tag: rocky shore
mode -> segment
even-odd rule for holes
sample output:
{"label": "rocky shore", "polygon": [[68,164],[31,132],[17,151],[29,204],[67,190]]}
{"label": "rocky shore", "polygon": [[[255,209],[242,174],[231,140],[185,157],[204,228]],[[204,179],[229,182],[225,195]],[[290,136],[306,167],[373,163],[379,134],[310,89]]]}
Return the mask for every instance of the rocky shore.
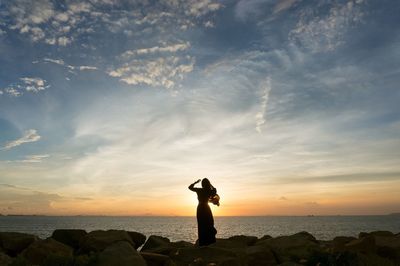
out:
{"label": "rocky shore", "polygon": [[28,234],[12,232],[0,232],[0,266],[10,265],[15,266],[32,265],[55,266],[146,266],[181,266],[185,265],[217,266],[235,266],[244,265],[257,266],[280,265],[284,266],[297,265],[357,265],[374,265],[378,266],[393,265],[400,265],[400,234],[384,231],[378,231],[367,233],[363,232],[357,237],[338,236],[329,241],[320,241],[307,232],[301,232],[288,236],[271,237],[267,235],[260,238],[249,236],[235,236],[225,239],[218,239],[216,243],[206,247],[199,247],[195,244],[184,241],[172,242],[167,238],[159,236],[146,236],[140,233],[120,230],[97,231],[87,232],[83,230],[68,230],[55,230],[52,236],[46,239],[40,239],[36,236]]}

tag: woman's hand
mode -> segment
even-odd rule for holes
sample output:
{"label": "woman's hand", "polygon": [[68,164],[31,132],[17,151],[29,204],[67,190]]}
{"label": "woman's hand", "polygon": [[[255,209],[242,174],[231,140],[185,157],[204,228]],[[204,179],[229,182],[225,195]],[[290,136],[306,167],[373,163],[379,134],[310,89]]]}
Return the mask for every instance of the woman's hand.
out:
{"label": "woman's hand", "polygon": [[196,184],[200,182],[201,180],[202,179],[198,179],[195,183]]}

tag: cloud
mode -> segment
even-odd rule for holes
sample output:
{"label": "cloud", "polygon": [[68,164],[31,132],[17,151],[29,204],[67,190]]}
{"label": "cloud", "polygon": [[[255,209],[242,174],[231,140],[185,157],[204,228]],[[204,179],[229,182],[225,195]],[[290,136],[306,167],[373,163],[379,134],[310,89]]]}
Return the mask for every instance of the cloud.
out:
{"label": "cloud", "polygon": [[260,15],[265,8],[262,8],[263,5],[268,4],[269,4],[269,1],[261,0],[239,0],[235,6],[235,15],[238,19],[243,20],[245,20],[255,15]]}
{"label": "cloud", "polygon": [[175,56],[169,56],[167,57],[161,57],[153,59],[136,59],[132,60],[118,68],[109,71],[108,73],[110,76],[119,78],[123,82],[132,85],[138,85],[140,84],[154,86],[161,86],[170,89],[176,86],[178,81],[182,81],[185,75],[193,70],[195,59],[189,56],[183,58]]}
{"label": "cloud", "polygon": [[65,63],[62,59],[58,59],[44,58],[43,61],[48,62],[54,63],[60,65],[64,65]]}
{"label": "cloud", "polygon": [[210,0],[190,0],[186,1],[183,1],[183,6],[185,10],[185,13],[197,17],[203,16],[211,12],[219,10],[222,6],[220,3]]}
{"label": "cloud", "polygon": [[81,66],[77,67],[79,70],[97,70],[97,67],[91,66]]}
{"label": "cloud", "polygon": [[45,159],[51,156],[48,154],[37,154],[35,155],[29,155],[25,157],[25,159],[19,161],[19,162],[28,163],[40,163]]}
{"label": "cloud", "polygon": [[202,0],[174,1],[164,0],[152,5],[138,1],[111,1],[113,0],[87,2],[69,1],[62,5],[52,5],[53,1],[45,0],[32,1],[24,0],[17,0],[6,4],[4,12],[0,12],[0,20],[11,21],[9,28],[29,37],[34,42],[42,42],[49,45],[68,46],[83,35],[87,35],[100,30],[101,32],[108,31],[112,33],[122,33],[130,37],[139,36],[146,32],[152,32],[162,39],[167,36],[166,32],[178,31],[197,25],[203,25],[202,18],[222,8],[221,4],[217,1],[209,0]]}
{"label": "cloud", "polygon": [[58,37],[57,42],[60,46],[66,46],[72,42],[71,38],[69,38],[65,36],[60,36],[62,37]]}
{"label": "cloud", "polygon": [[400,172],[367,172],[363,173],[354,173],[333,175],[319,176],[299,177],[287,178],[283,178],[273,181],[279,184],[298,184],[333,183],[360,183],[379,182],[383,182],[400,180]]}
{"label": "cloud", "polygon": [[8,87],[4,89],[4,92],[8,95],[12,97],[19,97],[23,95],[23,89],[27,92],[32,92],[37,93],[46,89],[50,87],[51,86],[47,84],[47,81],[41,78],[35,77],[23,77],[19,79],[20,81],[9,85]]}
{"label": "cloud", "polygon": [[4,91],[7,94],[12,97],[18,97],[22,95],[22,93],[13,87],[7,87],[9,88],[5,88]]}
{"label": "cloud", "polygon": [[[338,3],[332,6],[328,6],[328,12],[325,14],[319,11],[322,14],[315,14],[315,7],[305,8],[301,11],[300,18],[296,26],[289,34],[289,40],[315,52],[332,51],[345,42],[343,37],[350,27],[362,23],[365,13],[362,9],[362,2],[351,0],[342,4]],[[321,5],[320,3],[318,10],[324,10]]]}
{"label": "cloud", "polygon": [[188,49],[190,46],[190,42],[185,42],[187,43],[180,43],[162,47],[156,46],[149,48],[145,48],[134,50],[129,50],[125,52],[120,56],[123,58],[128,58],[132,56],[138,55],[142,55],[156,53],[161,53],[165,52],[174,53],[178,51],[182,51]]}
{"label": "cloud", "polygon": [[276,4],[273,10],[273,13],[276,14],[290,8],[291,6],[295,4],[298,0],[279,0]]}
{"label": "cloud", "polygon": [[54,202],[63,201],[63,197],[55,193],[51,193],[43,192],[35,190],[28,188],[17,186],[10,184],[0,184],[0,211],[4,213],[15,214],[48,214],[55,210],[52,206]]}
{"label": "cloud", "polygon": [[36,154],[34,155],[28,155],[23,158],[25,159],[16,160],[12,160],[2,161],[0,162],[11,163],[39,163],[43,162],[43,160],[50,157],[50,155],[48,154]]}
{"label": "cloud", "polygon": [[54,14],[54,9],[53,5],[50,1],[46,0],[40,0],[32,2],[27,0],[18,0],[13,2],[9,8],[9,15],[14,19],[14,25],[11,25],[10,28],[19,30],[20,33],[25,34],[29,34],[32,41],[36,42],[44,38],[46,34],[43,30],[39,25],[48,21]]}
{"label": "cloud", "polygon": [[267,110],[267,106],[269,94],[271,90],[271,81],[269,77],[268,77],[265,82],[262,83],[261,87],[263,87],[263,93],[261,97],[261,106],[260,110],[256,115],[256,128],[257,132],[261,133],[262,130],[261,129],[262,125],[265,124],[265,115]]}
{"label": "cloud", "polygon": [[23,144],[33,142],[40,140],[41,136],[36,132],[38,131],[34,129],[30,129],[26,131],[25,131],[23,136],[20,138],[10,142],[6,143],[4,147],[2,147],[2,150],[8,150]]}
{"label": "cloud", "polygon": [[37,92],[44,90],[50,87],[49,85],[46,85],[46,80],[40,78],[36,78],[24,77],[25,78],[20,78],[25,84],[26,85],[25,88],[26,91]]}
{"label": "cloud", "polygon": [[97,70],[98,68],[94,66],[86,66],[88,65],[77,66],[66,64],[64,60],[60,59],[58,59],[44,58],[43,61],[46,62],[52,63],[63,66],[68,69],[71,70],[79,70],[83,71],[88,70]]}

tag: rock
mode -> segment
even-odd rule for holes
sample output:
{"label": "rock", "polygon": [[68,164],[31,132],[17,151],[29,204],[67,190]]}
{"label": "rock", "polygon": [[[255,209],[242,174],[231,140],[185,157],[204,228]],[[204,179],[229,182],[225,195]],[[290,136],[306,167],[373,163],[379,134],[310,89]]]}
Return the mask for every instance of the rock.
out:
{"label": "rock", "polygon": [[211,244],[210,246],[215,247],[223,248],[228,249],[244,249],[248,246],[246,242],[246,241],[233,240],[229,239],[216,239],[216,243]]}
{"label": "rock", "polygon": [[365,254],[357,252],[358,253],[350,252],[340,252],[335,258],[335,259],[330,265],[356,266],[398,266],[395,263],[387,259],[381,257],[375,254]]}
{"label": "rock", "polygon": [[260,245],[264,245],[272,249],[272,250],[276,256],[278,263],[282,263],[286,261],[292,261],[299,262],[303,259],[305,259],[315,252],[320,252],[321,248],[315,238],[310,234],[306,232],[302,232],[289,236],[282,236],[274,238],[264,240],[256,242],[256,246]]}
{"label": "rock", "polygon": [[269,235],[265,235],[259,239],[257,240],[259,241],[268,240],[266,239],[270,239],[273,237]]}
{"label": "rock", "polygon": [[376,252],[379,256],[390,259],[395,260],[400,263],[400,238],[393,236],[374,236],[376,248]]}
{"label": "rock", "polygon": [[58,229],[53,232],[53,233],[51,237],[56,240],[73,248],[76,250],[79,248],[79,244],[82,239],[87,233],[85,230],[73,229]]}
{"label": "rock", "polygon": [[186,248],[195,247],[192,243],[184,241],[172,242],[167,238],[159,236],[155,236],[153,235],[149,237],[149,238],[141,249],[142,252],[147,252],[160,254],[165,255],[170,255],[171,253],[175,253],[179,248],[183,248],[188,247]]}
{"label": "rock", "polygon": [[[52,264],[48,261],[67,262],[73,260],[73,249],[66,245],[51,238],[44,240],[40,240],[33,243],[26,249],[24,251],[22,254],[27,260],[33,264],[37,264],[41,265],[47,262],[49,266]],[[61,263],[53,263],[53,265],[58,265]]]}
{"label": "rock", "polygon": [[141,250],[142,251],[147,251],[152,252],[150,251],[158,248],[167,246],[170,244],[170,240],[167,238],[159,236],[151,235],[147,240]]}
{"label": "rock", "polygon": [[38,237],[34,236],[34,235],[22,233],[12,232],[0,232],[0,245],[7,255],[12,256],[12,257],[16,256],[22,251],[29,246],[29,245],[38,240]]}
{"label": "rock", "polygon": [[388,231],[374,231],[369,233],[365,232],[360,232],[359,234],[359,238],[362,238],[368,236],[379,236],[388,237],[395,236],[392,232]]}
{"label": "rock", "polygon": [[354,240],[356,240],[356,238],[355,237],[337,236],[339,237],[335,237],[332,242],[332,251],[335,252],[340,252],[345,251],[345,245],[350,242]]}
{"label": "rock", "polygon": [[134,248],[131,244],[126,241],[121,241],[113,243],[107,247],[99,254],[98,259],[96,265],[101,266],[114,266],[112,265],[121,266],[146,266],[146,262]]}
{"label": "rock", "polygon": [[11,264],[12,262],[13,261],[11,257],[10,257],[6,254],[2,252],[0,252],[0,265],[5,266],[7,266]]}
{"label": "rock", "polygon": [[131,231],[127,231],[127,232],[131,238],[134,243],[135,250],[136,249],[137,249],[144,244],[146,240],[146,236],[143,234],[136,232]]}
{"label": "rock", "polygon": [[277,261],[271,249],[267,247],[262,245],[257,245],[259,246],[253,246],[247,247],[246,251],[247,259],[247,265],[256,266],[277,265]]}
{"label": "rock", "polygon": [[290,261],[286,261],[282,263],[277,266],[304,266],[301,264]]}
{"label": "rock", "polygon": [[170,257],[165,255],[147,252],[140,252],[140,255],[143,257],[147,264],[147,266],[174,266],[175,264],[170,258]]}
{"label": "rock", "polygon": [[257,242],[258,238],[254,236],[236,235],[238,236],[233,236],[228,238],[228,240],[236,242],[244,243],[246,246],[250,246],[255,244]]}
{"label": "rock", "polygon": [[97,252],[103,251],[107,247],[111,245],[116,242],[123,241],[128,242],[133,248],[135,245],[130,236],[126,231],[120,230],[111,230],[105,231],[101,230],[97,230],[88,233],[81,239],[79,253],[81,254],[88,253],[92,251]]}
{"label": "rock", "polygon": [[344,245],[344,249],[347,251],[359,252],[368,253],[375,253],[376,250],[375,239],[373,236],[366,236],[359,239],[355,239]]}
{"label": "rock", "polygon": [[232,266],[241,265],[245,265],[246,254],[244,252],[242,253],[235,252],[230,250],[216,247],[208,246],[203,247],[179,248],[175,253],[170,256],[174,263],[179,266],[188,265],[227,265]]}

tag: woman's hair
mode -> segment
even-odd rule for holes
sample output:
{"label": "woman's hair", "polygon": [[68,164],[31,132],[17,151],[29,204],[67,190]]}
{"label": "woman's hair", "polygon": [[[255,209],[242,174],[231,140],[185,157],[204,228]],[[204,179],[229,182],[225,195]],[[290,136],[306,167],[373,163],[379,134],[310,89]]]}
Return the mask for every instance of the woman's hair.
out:
{"label": "woman's hair", "polygon": [[210,182],[207,178],[203,178],[205,179],[202,179],[201,184],[203,188],[207,189],[211,189],[211,187],[212,187]]}
{"label": "woman's hair", "polygon": [[203,188],[207,190],[209,193],[210,197],[212,197],[216,195],[216,189],[211,185],[210,181],[206,178],[204,178],[201,183]]}

